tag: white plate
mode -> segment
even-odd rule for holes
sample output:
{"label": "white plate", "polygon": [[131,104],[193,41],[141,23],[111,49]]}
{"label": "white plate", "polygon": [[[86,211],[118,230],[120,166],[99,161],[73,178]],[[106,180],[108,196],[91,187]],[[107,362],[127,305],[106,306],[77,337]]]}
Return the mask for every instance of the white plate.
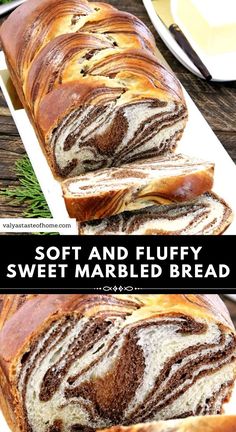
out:
{"label": "white plate", "polygon": [[[197,51],[203,62],[209,70],[212,76],[212,81],[217,81],[221,82],[228,81],[232,81],[236,80],[236,70],[235,66],[236,62],[236,53],[228,53],[215,56],[211,56],[199,51],[199,50],[195,43],[190,34],[186,35],[193,48]],[[174,38],[158,16],[152,3],[152,0],[143,0],[144,5],[153,24],[156,30],[161,38],[168,48],[177,59],[189,70],[197,76],[203,78],[201,74],[182,49],[175,40]]]}
{"label": "white plate", "polygon": [[[235,190],[236,178],[236,166],[195,105],[185,90],[184,90],[189,113],[189,120],[183,136],[179,143],[177,151],[207,160],[215,162],[215,182],[214,191],[227,201],[236,216],[236,196]],[[43,153],[33,128],[24,109],[18,110],[14,107],[6,85],[6,73],[7,73],[4,55],[1,51],[0,56],[0,85],[29,157],[52,214],[56,218],[61,217],[62,219],[68,216],[61,190],[60,184],[54,178]],[[226,230],[225,234],[236,234],[236,217],[230,227]]]}
{"label": "white plate", "polygon": [[0,409],[0,431],[3,432],[11,432],[5,420],[1,411]]}

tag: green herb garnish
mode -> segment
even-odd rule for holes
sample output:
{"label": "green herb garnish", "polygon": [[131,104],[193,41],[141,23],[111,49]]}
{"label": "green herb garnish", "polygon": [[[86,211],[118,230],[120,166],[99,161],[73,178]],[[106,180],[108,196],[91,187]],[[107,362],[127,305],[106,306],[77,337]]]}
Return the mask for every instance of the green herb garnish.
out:
{"label": "green herb garnish", "polygon": [[50,218],[52,217],[46,201],[39,184],[29,159],[27,156],[26,156],[16,162],[15,167],[15,171],[19,179],[20,185],[15,187],[8,186],[8,188],[0,190],[0,194],[5,196],[10,199],[13,205],[20,205],[25,204],[26,208],[23,212],[22,217],[29,218]]}
{"label": "green herb garnish", "polygon": [[[29,218],[50,218],[52,217],[46,201],[41,189],[34,171],[29,159],[27,156],[26,156],[19,160],[15,164],[15,171],[19,179],[20,185],[15,187],[9,186],[8,188],[0,190],[0,195],[4,196],[10,199],[11,204],[21,206],[23,203],[26,207],[22,214],[22,217]],[[57,233],[34,233],[37,234],[41,234],[45,235],[50,234],[59,234]]]}

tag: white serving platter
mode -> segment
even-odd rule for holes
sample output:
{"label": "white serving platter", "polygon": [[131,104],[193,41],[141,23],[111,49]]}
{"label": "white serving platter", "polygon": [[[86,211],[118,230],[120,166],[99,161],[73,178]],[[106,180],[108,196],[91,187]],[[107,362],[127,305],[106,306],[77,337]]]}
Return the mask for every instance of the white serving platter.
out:
{"label": "white serving platter", "polygon": [[[235,191],[236,179],[236,166],[195,105],[185,90],[184,90],[189,113],[189,120],[183,136],[178,146],[177,151],[207,160],[215,162],[216,166],[215,171],[215,180],[214,191],[222,197],[230,205],[233,210],[235,217],[230,227],[226,230],[225,234],[236,234],[236,195]],[[53,176],[29,119],[24,109],[17,109],[9,92],[9,77],[5,61],[3,51],[0,54],[0,85],[13,118],[15,122],[22,140],[50,209],[54,218],[68,218],[68,214],[65,206],[60,184]]]}
{"label": "white serving platter", "polygon": [[1,411],[0,409],[0,431],[3,432],[11,432],[5,420]]}
{"label": "white serving platter", "polygon": [[[212,81],[216,81],[223,82],[236,80],[236,70],[235,66],[236,62],[236,52],[219,54],[211,56],[200,50],[191,36],[191,34],[184,31],[190,43],[202,60],[212,75]],[[153,5],[152,0],[143,0],[143,3],[154,26],[159,35],[165,44],[172,53],[185,67],[198,77],[203,78],[199,71],[182,49],[175,40],[174,38],[158,16]],[[179,22],[177,17],[173,12],[173,18],[175,22]]]}

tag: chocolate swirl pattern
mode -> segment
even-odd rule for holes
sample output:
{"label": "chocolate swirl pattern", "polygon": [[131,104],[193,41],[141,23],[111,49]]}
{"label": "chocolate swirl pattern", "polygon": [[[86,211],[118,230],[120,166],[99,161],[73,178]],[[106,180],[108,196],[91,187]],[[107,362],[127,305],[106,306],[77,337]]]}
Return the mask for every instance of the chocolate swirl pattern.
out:
{"label": "chocolate swirl pattern", "polygon": [[[205,301],[205,296],[159,295],[38,295],[25,298],[6,322],[0,332],[0,378],[2,395],[10,395],[7,400],[1,401],[5,415],[14,431],[31,432],[69,432],[108,427],[118,424],[126,425],[146,421],[182,418],[192,415],[212,415],[221,413],[223,404],[230,396],[236,373],[236,336],[227,311],[217,295],[214,303]],[[22,326],[22,319],[26,316],[32,317]]]}
{"label": "chocolate swirl pattern", "polygon": [[85,0],[31,0],[30,4],[24,4],[11,15],[3,25],[1,31],[1,38],[12,78],[24,105],[27,109],[55,174],[62,178],[85,173],[97,169],[115,166],[164,153],[173,150],[181,136],[186,123],[187,111],[180,85],[175,77],[158,62],[154,38],[145,25],[137,18],[103,3],[90,3]]}
{"label": "chocolate swirl pattern", "polygon": [[155,204],[166,205],[176,202],[183,202],[191,200],[200,195],[210,190],[213,185],[214,164],[210,163],[178,154],[167,155],[123,165],[120,167],[101,170],[81,176],[63,181],[63,191],[66,204],[70,217],[77,218],[80,222],[108,217],[126,211],[130,211],[151,206]]}
{"label": "chocolate swirl pattern", "polygon": [[232,221],[232,211],[224,201],[213,193],[206,193],[195,200],[181,204],[177,204],[154,206],[139,210],[121,213],[104,219],[81,223],[80,228],[80,234],[85,235],[150,235],[218,235],[223,233]]}

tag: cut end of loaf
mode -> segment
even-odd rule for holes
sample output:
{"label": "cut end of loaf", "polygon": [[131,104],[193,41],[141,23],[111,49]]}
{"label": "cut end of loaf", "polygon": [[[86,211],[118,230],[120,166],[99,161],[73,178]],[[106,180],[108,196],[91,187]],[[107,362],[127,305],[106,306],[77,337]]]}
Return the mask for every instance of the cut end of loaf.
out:
{"label": "cut end of loaf", "polygon": [[[117,101],[100,103],[85,104],[69,113],[53,131],[49,140],[48,149],[52,154],[56,172],[61,177],[71,177],[83,174],[89,171],[118,166],[145,158],[154,157],[175,149],[177,142],[181,138],[186,122],[186,109],[182,106],[172,102],[158,103],[154,100],[144,100],[117,106]],[[101,92],[100,98],[110,99],[109,88]],[[92,95],[88,93],[88,97],[92,97]],[[93,94],[97,94],[97,89]]]}
{"label": "cut end of loaf", "polygon": [[67,314],[51,324],[31,345],[22,355],[17,368],[18,395],[23,407],[24,430],[46,432],[68,432],[93,430],[119,424],[127,425],[140,422],[184,417],[194,415],[221,414],[223,402],[229,397],[235,376],[236,341],[234,333],[220,324],[199,317],[193,318],[182,313],[150,314],[143,320],[131,315],[117,314],[118,309],[108,314],[88,318],[75,314]]}
{"label": "cut end of loaf", "polygon": [[195,200],[184,204],[176,204],[165,206],[154,206],[132,212],[125,212],[115,216],[101,220],[85,222],[80,225],[80,234],[85,235],[140,235],[215,235],[221,234],[225,231],[232,221],[233,214],[231,209],[223,200],[213,193],[206,193]]}
{"label": "cut end of loaf", "polygon": [[[210,416],[223,413],[223,404],[230,396],[236,372],[236,334],[228,312],[218,295],[64,295],[52,294],[28,296],[6,296],[3,300],[4,322],[0,332],[1,407],[13,430],[25,432],[86,432],[118,425],[127,425],[192,416]],[[30,320],[22,326],[25,316],[31,316]]]}

